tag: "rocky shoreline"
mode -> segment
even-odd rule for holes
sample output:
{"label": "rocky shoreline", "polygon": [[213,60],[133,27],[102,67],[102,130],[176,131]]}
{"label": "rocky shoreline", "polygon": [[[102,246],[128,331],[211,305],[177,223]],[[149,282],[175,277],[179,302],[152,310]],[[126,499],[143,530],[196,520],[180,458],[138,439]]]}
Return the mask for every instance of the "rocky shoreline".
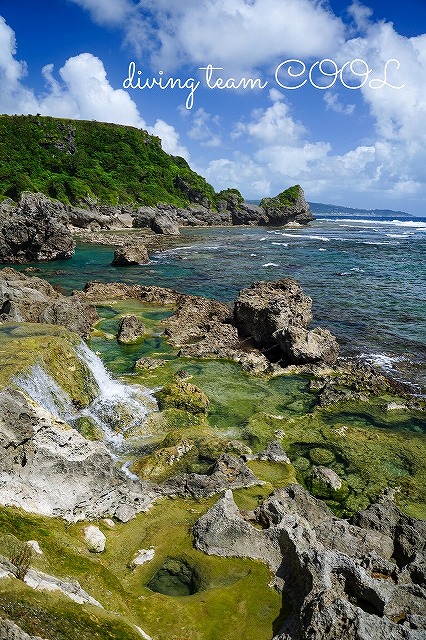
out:
{"label": "rocky shoreline", "polygon": [[[142,405],[125,406],[122,393],[113,404],[96,403],[102,392],[99,384],[115,384],[102,372],[94,377],[93,356],[78,346],[100,319],[95,305],[113,301],[134,301],[170,311],[161,322],[165,337],[182,361],[197,359],[237,362],[248,374],[268,377],[306,375],[317,407],[323,412],[345,403],[368,403],[380,395],[391,410],[420,411],[424,408],[402,387],[366,365],[340,358],[336,339],[327,329],[312,328],[312,302],[296,281],[258,282],[240,292],[233,306],[160,287],[93,282],[66,298],[39,277],[25,275],[7,267],[0,271],[0,329],[7,331],[5,340],[18,340],[22,360],[6,355],[0,398],[1,504],[75,523],[106,518],[125,525],[163,499],[205,500],[226,491],[195,523],[192,530],[196,549],[223,557],[235,556],[260,560],[272,569],[274,586],[290,600],[292,609],[274,631],[274,640],[338,640],[345,638],[420,640],[426,631],[425,521],[403,515],[387,493],[381,502],[356,512],[349,521],[333,514],[325,502],[340,512],[353,487],[330,466],[338,455],[327,440],[326,427],[321,426],[325,446],[309,445],[310,468],[301,473],[301,459],[283,447],[285,433],[296,429],[295,418],[259,414],[262,433],[268,434],[268,423],[281,425],[272,438],[262,434],[266,447],[253,449],[232,435],[214,433],[208,424],[209,397],[180,371],[154,395],[159,406],[135,425],[132,414]],[[117,466],[117,455],[94,422],[93,405],[109,426],[111,438],[138,448],[138,458],[131,468]],[[144,340],[147,328],[136,315],[126,314],[118,322],[117,344],[132,345]],[[38,375],[54,389],[49,405],[42,406],[22,377]],[[258,490],[261,500],[255,509],[238,508],[232,492]],[[263,472],[288,476],[288,484],[281,489],[262,479]],[[139,376],[166,362],[151,357],[139,359]],[[66,420],[53,414],[58,397],[65,407]],[[314,414],[312,409],[305,427],[313,434]],[[337,425],[335,432],[344,439],[349,427]],[[24,355],[25,339],[31,353]],[[27,636],[14,631],[16,640]],[[256,423],[246,425],[255,433]],[[306,485],[294,484],[296,477]]]}
{"label": "rocky shoreline", "polygon": [[[231,190],[224,199],[218,200],[215,210],[207,203],[194,202],[186,210],[170,204],[159,204],[155,207],[98,205],[92,202],[80,207],[66,205],[59,201],[52,200],[40,193],[23,192],[17,204],[9,198],[0,202],[0,263],[21,263],[69,258],[73,255],[75,247],[73,235],[85,241],[105,243],[106,238],[102,231],[119,231],[133,229],[143,229],[142,235],[130,235],[127,239],[143,238],[151,246],[158,246],[152,235],[169,236],[179,236],[179,227],[193,227],[247,225],[259,225],[280,226],[293,223],[305,225],[314,219],[301,187],[297,185],[272,198],[263,199],[260,206],[247,203],[236,197]],[[117,237],[110,244],[122,244],[123,240]]]}

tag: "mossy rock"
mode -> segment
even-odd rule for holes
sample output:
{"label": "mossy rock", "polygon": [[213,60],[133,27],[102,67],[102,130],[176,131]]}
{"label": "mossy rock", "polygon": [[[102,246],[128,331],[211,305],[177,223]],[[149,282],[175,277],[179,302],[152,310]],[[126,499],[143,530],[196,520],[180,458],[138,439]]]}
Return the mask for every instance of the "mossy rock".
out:
{"label": "mossy rock", "polygon": [[323,466],[327,465],[333,462],[335,459],[334,453],[327,449],[319,447],[315,447],[309,451],[309,457],[313,464]]}
{"label": "mossy rock", "polygon": [[70,398],[77,408],[87,407],[95,398],[98,392],[98,387],[88,367],[78,356],[76,350],[81,341],[79,336],[59,326],[29,323],[4,323],[0,328],[0,345],[2,364],[0,375],[0,388],[8,385],[15,378],[31,374],[32,367],[38,364],[45,373],[51,376],[56,383]]}
{"label": "mossy rock", "polygon": [[160,410],[174,408],[183,410],[193,414],[206,414],[209,406],[209,400],[206,394],[194,385],[183,380],[181,380],[165,386],[155,394]]}
{"label": "mossy rock", "polygon": [[102,441],[106,438],[104,432],[100,426],[96,424],[92,418],[85,416],[81,416],[74,421],[71,426],[77,430],[82,436],[88,440],[95,441]]}
{"label": "mossy rock", "polygon": [[306,484],[313,495],[318,498],[338,503],[345,501],[348,496],[350,491],[347,483],[340,478],[333,470],[323,467],[314,467],[306,478]]}

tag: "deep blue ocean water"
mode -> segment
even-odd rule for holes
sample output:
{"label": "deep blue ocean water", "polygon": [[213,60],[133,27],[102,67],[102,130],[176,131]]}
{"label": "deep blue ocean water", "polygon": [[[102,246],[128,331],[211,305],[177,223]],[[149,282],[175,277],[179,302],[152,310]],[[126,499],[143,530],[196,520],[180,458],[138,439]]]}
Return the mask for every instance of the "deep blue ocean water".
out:
{"label": "deep blue ocean water", "polygon": [[165,286],[226,301],[232,301],[240,289],[257,280],[274,280],[289,276],[300,281],[304,289],[313,299],[314,323],[330,329],[339,339],[343,354],[356,355],[382,367],[398,378],[426,388],[426,218],[393,220],[388,219],[333,216],[320,217],[307,227],[270,229],[263,227],[199,228],[182,230],[182,242],[175,248],[154,254],[149,264],[124,269],[110,266],[113,250],[105,246],[79,245],[72,260],[39,265],[42,276],[67,290],[80,289],[90,280],[117,281]]}

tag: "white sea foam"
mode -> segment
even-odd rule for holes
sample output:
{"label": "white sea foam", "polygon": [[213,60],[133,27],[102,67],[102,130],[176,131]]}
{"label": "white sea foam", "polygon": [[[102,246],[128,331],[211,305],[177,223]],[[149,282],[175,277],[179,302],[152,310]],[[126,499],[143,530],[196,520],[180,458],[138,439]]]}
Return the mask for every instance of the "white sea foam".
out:
{"label": "white sea foam", "polygon": [[333,218],[328,218],[326,219],[322,219],[322,221],[327,222],[339,222],[350,223],[354,224],[358,223],[362,225],[367,224],[371,225],[371,224],[383,226],[394,226],[411,227],[416,228],[416,230],[422,231],[426,230],[426,222],[412,220],[406,221],[402,221],[397,219],[389,220],[376,220],[372,221],[371,219],[355,219],[357,220],[342,218],[337,219]]}
{"label": "white sea foam", "polygon": [[380,246],[381,245],[392,245],[390,246],[398,245],[401,243],[397,241],[394,242],[386,241],[379,242],[381,241],[364,241],[363,244],[368,245]]}
{"label": "white sea foam", "polygon": [[271,243],[272,245],[283,246],[288,247],[289,245],[289,243],[281,242],[273,242]]}
{"label": "white sea foam", "polygon": [[319,241],[329,242],[330,238],[324,236],[320,236],[307,234],[294,233],[278,232],[278,235],[280,235],[284,237],[289,237],[294,238],[294,237],[306,239],[321,240]]}
{"label": "white sea foam", "polygon": [[278,267],[279,265],[279,264],[271,262],[270,263],[266,263],[261,266],[265,267]]}
{"label": "white sea foam", "polygon": [[368,363],[379,367],[385,370],[392,370],[395,363],[402,362],[406,359],[402,356],[392,355],[381,353],[372,353],[368,354],[363,352],[359,357]]}

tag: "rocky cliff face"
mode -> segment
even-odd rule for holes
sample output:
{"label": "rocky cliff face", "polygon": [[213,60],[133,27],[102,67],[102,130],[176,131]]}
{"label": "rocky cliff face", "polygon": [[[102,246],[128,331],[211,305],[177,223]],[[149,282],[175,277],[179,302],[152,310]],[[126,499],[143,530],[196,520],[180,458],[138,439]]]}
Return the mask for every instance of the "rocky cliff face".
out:
{"label": "rocky cliff face", "polygon": [[260,206],[267,218],[267,224],[274,226],[280,226],[294,222],[305,225],[314,219],[304,195],[304,191],[300,185],[296,185],[271,198],[265,198],[260,202]]}
{"label": "rocky cliff face", "polygon": [[63,205],[54,203],[42,194],[33,194],[23,193],[17,206],[11,200],[4,201],[0,207],[0,262],[23,263],[29,262],[71,258],[74,252],[75,246],[71,233],[64,224],[64,210]]}

